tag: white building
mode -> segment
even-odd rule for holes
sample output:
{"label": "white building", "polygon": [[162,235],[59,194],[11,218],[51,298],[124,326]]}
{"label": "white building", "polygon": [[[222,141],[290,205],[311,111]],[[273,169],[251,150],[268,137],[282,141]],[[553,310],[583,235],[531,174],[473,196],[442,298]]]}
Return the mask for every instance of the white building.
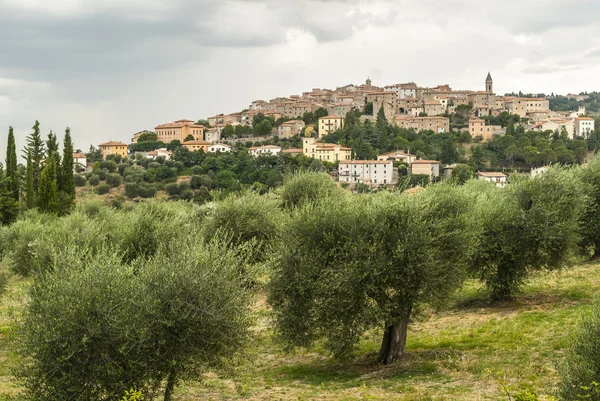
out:
{"label": "white building", "polygon": [[253,147],[249,148],[249,153],[255,157],[260,156],[276,156],[280,154],[282,150],[282,148],[278,146],[271,145],[267,145],[265,146]]}
{"label": "white building", "polygon": [[531,177],[536,177],[548,171],[549,169],[549,167],[548,166],[544,166],[542,167],[536,168],[531,170],[530,175],[531,173]]}
{"label": "white building", "polygon": [[209,142],[215,142],[219,141],[221,137],[220,132],[221,134],[221,130],[217,128],[212,128],[204,131],[204,141]]}
{"label": "white building", "polygon": [[230,145],[217,143],[217,144],[210,145],[208,148],[208,152],[210,153],[223,152],[231,152],[232,147]]}
{"label": "white building", "polygon": [[409,97],[413,98],[417,97],[417,85],[413,83],[408,83],[406,84],[397,84],[384,87],[384,92],[395,92],[397,95],[397,99],[403,99]]}
{"label": "white building", "polygon": [[402,162],[406,163],[410,165],[412,162],[417,160],[416,156],[409,153],[404,152],[400,151],[392,151],[394,152],[385,153],[378,156],[378,160],[383,161],[395,161]]}
{"label": "white building", "polygon": [[165,148],[160,148],[162,149],[157,149],[153,151],[148,152],[145,156],[149,159],[155,159],[159,157],[164,157],[166,161],[167,160],[170,160],[172,156],[172,152],[169,151]]}
{"label": "white building", "polygon": [[85,154],[81,153],[73,153],[74,170],[77,172],[77,170],[85,170],[87,167],[87,159]]}
{"label": "white building", "polygon": [[395,184],[393,161],[369,160],[355,160],[353,161],[344,161],[340,162],[338,170],[339,174],[338,179],[339,183],[363,183],[377,186],[381,184]]}
{"label": "white building", "polygon": [[574,120],[575,126],[575,135],[577,136],[588,137],[590,133],[594,131],[595,127],[595,122],[593,118],[589,117],[579,117]]}
{"label": "white building", "polygon": [[500,172],[478,172],[477,175],[477,179],[479,180],[483,180],[489,182],[495,183],[496,186],[503,187],[506,185],[507,181],[507,176],[504,174]]}

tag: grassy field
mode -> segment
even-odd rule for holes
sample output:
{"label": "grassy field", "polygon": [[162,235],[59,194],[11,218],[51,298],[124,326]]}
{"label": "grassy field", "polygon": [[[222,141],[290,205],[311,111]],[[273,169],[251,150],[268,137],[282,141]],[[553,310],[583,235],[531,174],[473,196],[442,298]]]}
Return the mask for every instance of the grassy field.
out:
{"label": "grassy field", "polygon": [[[380,341],[380,331],[365,336],[355,360],[344,364],[334,363],[323,350],[286,354],[271,336],[268,324],[269,312],[264,303],[264,297],[260,297],[255,308],[259,322],[255,330],[256,338],[249,348],[249,359],[228,376],[205,374],[202,383],[184,383],[177,393],[176,400],[232,400],[237,399],[260,400],[509,400],[501,381],[512,395],[524,391],[536,393],[540,400],[550,400],[558,382],[556,364],[560,363],[576,324],[589,309],[600,291],[600,264],[586,264],[566,271],[538,275],[528,283],[522,295],[513,302],[501,305],[488,305],[475,282],[468,283],[442,311],[433,312],[412,324],[409,332],[408,353],[403,362],[390,366],[373,364]],[[12,277],[0,308],[0,400],[19,391],[11,383],[10,368],[18,363],[11,341],[11,327],[22,303],[26,301],[27,280]]]}

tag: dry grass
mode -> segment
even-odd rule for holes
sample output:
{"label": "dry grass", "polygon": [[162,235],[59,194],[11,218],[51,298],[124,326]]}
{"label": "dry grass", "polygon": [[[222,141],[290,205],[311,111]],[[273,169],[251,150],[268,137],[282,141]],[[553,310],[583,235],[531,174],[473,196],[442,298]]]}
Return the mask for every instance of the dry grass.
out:
{"label": "dry grass", "polygon": [[[590,307],[600,289],[600,264],[588,264],[562,272],[540,274],[530,281],[522,294],[514,302],[497,305],[488,304],[477,283],[471,282],[451,300],[443,310],[431,313],[411,325],[406,358],[400,363],[384,367],[374,363],[381,333],[375,330],[364,337],[355,361],[343,364],[334,362],[322,349],[285,354],[270,334],[268,309],[261,298],[254,309],[260,321],[255,330],[256,339],[249,347],[249,358],[230,375],[205,374],[202,382],[185,383],[178,390],[176,400],[404,400],[507,400],[507,396],[501,391],[498,380],[505,380],[511,392],[527,388],[537,393],[540,400],[550,400],[559,380],[556,368],[568,346],[573,328]],[[28,281],[12,278],[0,310],[0,397],[4,394],[14,394],[17,390],[10,385],[10,366],[17,363],[10,341],[11,311],[24,301]]]}

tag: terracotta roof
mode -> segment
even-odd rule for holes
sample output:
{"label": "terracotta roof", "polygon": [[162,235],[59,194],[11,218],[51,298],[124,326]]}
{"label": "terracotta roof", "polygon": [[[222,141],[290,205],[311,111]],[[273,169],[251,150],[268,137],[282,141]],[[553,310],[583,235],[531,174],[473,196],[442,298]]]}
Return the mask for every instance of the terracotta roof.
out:
{"label": "terracotta roof", "polygon": [[426,160],[423,159],[415,161],[411,164],[440,164],[440,162],[439,161],[431,160]]}
{"label": "terracotta roof", "polygon": [[211,145],[214,143],[205,141],[199,140],[191,140],[181,143],[184,145]]}
{"label": "terracotta roof", "polygon": [[303,150],[301,149],[290,148],[290,149],[283,150],[283,153],[303,153]]}
{"label": "terracotta roof", "polygon": [[82,153],[73,153],[73,158],[86,158],[86,155]]}
{"label": "terracotta roof", "polygon": [[326,116],[324,117],[320,117],[319,120],[326,119],[344,119],[344,117],[338,116]]}
{"label": "terracotta roof", "polygon": [[120,146],[128,146],[127,144],[120,142],[112,141],[108,141],[110,142],[104,143],[99,145],[99,147],[103,147]]}
{"label": "terracotta roof", "polygon": [[351,161],[344,161],[343,164],[384,164],[386,165],[393,164],[392,161],[369,160],[368,160],[355,160]]}
{"label": "terracotta roof", "polygon": [[407,156],[412,156],[411,154],[400,151],[394,151],[386,153],[378,155],[381,156],[400,156],[398,155]]}
{"label": "terracotta roof", "polygon": [[590,117],[579,117],[576,119],[581,120],[589,121],[589,120],[593,121],[594,119]]}
{"label": "terracotta roof", "polygon": [[198,125],[193,123],[193,121],[189,120],[178,120],[177,122],[171,123],[162,124],[158,126],[155,127],[156,130],[160,129],[171,128],[181,128],[185,126],[187,126],[193,128],[201,128],[206,129],[206,127],[202,125]]}
{"label": "terracotta roof", "polygon": [[506,177],[506,175],[500,172],[479,172],[476,174],[480,175],[484,177]]}

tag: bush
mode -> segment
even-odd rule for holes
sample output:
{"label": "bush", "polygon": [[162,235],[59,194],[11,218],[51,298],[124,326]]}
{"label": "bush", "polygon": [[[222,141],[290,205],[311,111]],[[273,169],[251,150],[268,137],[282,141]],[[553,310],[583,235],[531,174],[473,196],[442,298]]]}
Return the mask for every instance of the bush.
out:
{"label": "bush", "polygon": [[308,203],[317,202],[321,199],[340,194],[343,192],[327,173],[300,173],[287,178],[283,187],[281,194],[282,202],[284,207],[289,209],[301,206]]}
{"label": "bush", "polygon": [[100,180],[103,181],[106,179],[107,174],[108,174],[106,170],[102,169],[96,171],[93,173],[97,174]]}
{"label": "bush", "polygon": [[98,186],[100,182],[100,178],[98,175],[94,174],[95,175],[90,176],[88,180],[88,181],[91,186]]}
{"label": "bush", "polygon": [[600,304],[596,304],[593,309],[591,315],[580,324],[575,336],[573,344],[567,356],[566,360],[559,368],[562,379],[560,390],[561,399],[568,400],[584,399],[594,401],[600,401],[600,386],[598,383],[600,376],[600,349],[598,345],[600,342]]}
{"label": "bush", "polygon": [[180,186],[176,183],[170,183],[165,185],[165,191],[166,191],[168,195],[173,196],[179,195],[181,191],[180,190]]}
{"label": "bush", "polygon": [[145,198],[152,198],[156,196],[157,190],[156,186],[148,184],[142,184],[138,186],[138,188],[137,192],[140,197]]}
{"label": "bush", "polygon": [[125,186],[125,190],[126,196],[132,199],[137,197],[138,196],[139,184],[135,183],[126,183]]}
{"label": "bush", "polygon": [[119,187],[121,184],[121,176],[117,174],[108,174],[106,178],[106,184],[112,187]]}
{"label": "bush", "polygon": [[189,189],[185,189],[180,193],[179,198],[181,200],[189,201],[193,199],[194,199],[194,193],[188,188]]}
{"label": "bush", "polygon": [[17,373],[29,399],[44,401],[65,400],[97,401],[122,399],[124,389],[134,388],[144,394],[154,394],[166,382],[164,399],[169,399],[174,387],[184,380],[195,379],[204,371],[227,365],[249,338],[250,315],[249,294],[238,274],[243,255],[227,250],[223,241],[219,240],[203,245],[188,238],[180,241],[174,253],[159,253],[152,259],[139,261],[133,266],[122,265],[117,255],[110,250],[93,258],[83,256],[77,248],[64,253],[57,259],[55,272],[34,283],[24,317],[19,326],[19,344],[24,356],[24,363]]}
{"label": "bush", "polygon": [[192,176],[193,175],[199,175],[204,174],[207,172],[200,166],[193,166],[191,169]]}
{"label": "bush", "polygon": [[74,181],[76,186],[81,187],[85,186],[87,182],[85,176],[79,174],[75,174],[74,177]]}
{"label": "bush", "polygon": [[253,193],[249,193],[242,196],[231,196],[216,204],[215,208],[205,221],[205,236],[208,240],[221,231],[231,236],[232,246],[243,246],[251,244],[255,252],[253,260],[258,261],[266,260],[268,255],[278,236],[278,228],[282,214],[278,207],[276,199]]}
{"label": "bush", "polygon": [[108,194],[110,190],[110,186],[105,183],[101,184],[96,187],[96,193],[99,195],[103,195]]}
{"label": "bush", "polygon": [[118,210],[122,209],[122,203],[120,200],[116,199],[112,199],[110,203],[110,207]]}
{"label": "bush", "polygon": [[116,161],[112,160],[103,160],[105,161],[101,161],[100,164],[101,169],[107,170],[108,172],[113,173],[116,171],[118,166]]}

